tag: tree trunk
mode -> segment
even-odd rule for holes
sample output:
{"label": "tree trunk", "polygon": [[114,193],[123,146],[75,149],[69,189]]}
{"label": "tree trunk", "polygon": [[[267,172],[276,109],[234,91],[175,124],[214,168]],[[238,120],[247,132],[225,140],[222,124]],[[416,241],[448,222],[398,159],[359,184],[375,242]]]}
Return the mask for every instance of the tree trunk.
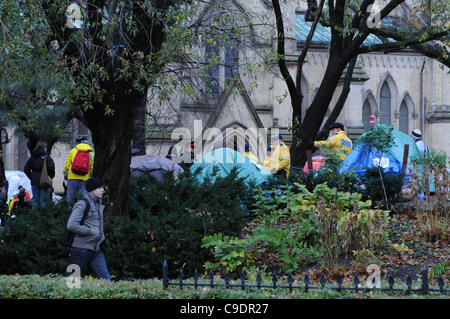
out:
{"label": "tree trunk", "polygon": [[[346,57],[337,55],[331,53],[326,71],[318,91],[313,101],[305,114],[300,130],[296,132],[294,139],[301,140],[302,144],[294,143],[291,147],[291,154],[292,166],[300,168],[303,167],[306,161],[307,140],[314,140],[321,126],[331,100],[340,77],[345,67],[350,59]],[[292,115],[295,116],[295,109]],[[295,121],[295,117],[293,117],[293,121]]]}
{"label": "tree trunk", "polygon": [[147,98],[143,98],[135,112],[135,116],[133,132],[132,144],[132,148],[139,149],[139,155],[146,155],[146,138],[145,134],[146,128],[146,114]]}
{"label": "tree trunk", "polygon": [[129,184],[130,174],[131,148],[135,116],[135,112],[143,98],[142,94],[134,92],[115,99],[114,101],[104,101],[103,104],[115,105],[113,115],[106,115],[104,109],[101,105],[95,105],[93,110],[86,111],[85,116],[90,128],[95,149],[94,168],[93,175],[103,179],[107,188],[104,197],[104,203],[113,215],[128,215],[128,209]]}

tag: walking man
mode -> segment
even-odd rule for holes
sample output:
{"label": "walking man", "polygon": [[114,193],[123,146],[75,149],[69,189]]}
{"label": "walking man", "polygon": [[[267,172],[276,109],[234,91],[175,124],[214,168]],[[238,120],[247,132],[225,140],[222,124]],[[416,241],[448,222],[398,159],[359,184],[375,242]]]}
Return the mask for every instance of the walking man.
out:
{"label": "walking man", "polygon": [[78,144],[70,151],[66,160],[64,171],[64,177],[67,182],[67,201],[72,201],[76,193],[83,194],[85,189],[86,182],[93,172],[94,152],[92,148],[88,143],[87,136],[81,136],[75,140]]}
{"label": "walking man", "polygon": [[[87,266],[89,266],[97,278],[110,280],[110,276],[105,259],[100,246],[105,239],[103,228],[103,215],[104,207],[102,204],[102,199],[104,192],[104,184],[102,180],[93,176],[86,181],[84,198],[75,203],[67,224],[67,228],[75,234],[71,247],[69,265],[78,265],[80,272]],[[85,213],[86,207],[89,202],[87,215]],[[71,273],[66,273],[67,277]]]}

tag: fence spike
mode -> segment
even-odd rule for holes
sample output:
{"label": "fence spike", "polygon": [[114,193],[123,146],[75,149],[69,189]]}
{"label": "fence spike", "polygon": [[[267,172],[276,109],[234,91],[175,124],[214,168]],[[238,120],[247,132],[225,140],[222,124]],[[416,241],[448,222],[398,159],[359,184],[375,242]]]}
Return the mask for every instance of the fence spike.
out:
{"label": "fence spike", "polygon": [[421,273],[422,285],[422,292],[424,295],[428,294],[429,285],[428,280],[428,269],[426,265],[426,263],[423,268]]}
{"label": "fence spike", "polygon": [[210,286],[213,287],[214,287],[214,275],[213,270],[210,270],[209,276],[210,282]]}
{"label": "fence spike", "polygon": [[194,286],[196,290],[198,287],[198,273],[197,269],[195,269],[194,274]]}
{"label": "fence spike", "polygon": [[276,271],[274,271],[273,274],[272,278],[273,288],[276,289],[277,283],[278,280]]}
{"label": "fence spike", "polygon": [[442,275],[443,274],[441,274],[437,281],[440,288],[441,293],[443,293],[444,287],[444,281]]}
{"label": "fence spike", "polygon": [[412,290],[411,289],[412,283],[412,279],[410,275],[408,275],[406,281],[406,283],[408,287],[408,291]]}
{"label": "fence spike", "polygon": [[304,279],[305,287],[305,291],[308,292],[308,291],[310,280],[308,273],[307,272]]}
{"label": "fence spike", "polygon": [[322,288],[324,288],[326,284],[326,280],[323,272],[322,272],[320,280],[320,285],[321,283]]}
{"label": "fence spike", "polygon": [[342,274],[339,274],[337,278],[338,289],[339,287],[338,291],[340,291],[342,287],[343,282],[343,278]]}
{"label": "fence spike", "polygon": [[244,291],[245,287],[245,273],[243,269],[241,272],[241,287]]}
{"label": "fence spike", "polygon": [[184,289],[183,288],[183,279],[184,275],[183,272],[183,268],[181,268],[180,271],[179,278],[179,282],[180,290]]}
{"label": "fence spike", "polygon": [[163,265],[163,272],[162,277],[163,285],[163,289],[167,289],[168,287],[168,264],[166,260],[164,260]]}
{"label": "fence spike", "polygon": [[230,273],[231,272],[227,271],[225,277],[226,289],[229,289],[230,277]]}
{"label": "fence spike", "polygon": [[293,282],[294,282],[292,275],[292,272],[289,272],[288,278],[288,282],[290,291],[292,291]]}
{"label": "fence spike", "polygon": [[356,290],[360,289],[359,288],[360,281],[357,274],[356,273],[354,280],[355,291]]}
{"label": "fence spike", "polygon": [[389,277],[388,281],[389,283],[390,289],[393,290],[394,286],[394,278],[392,274],[390,274]]}
{"label": "fence spike", "polygon": [[261,287],[262,277],[260,272],[258,272],[256,280],[257,280],[257,288],[260,289],[261,289]]}

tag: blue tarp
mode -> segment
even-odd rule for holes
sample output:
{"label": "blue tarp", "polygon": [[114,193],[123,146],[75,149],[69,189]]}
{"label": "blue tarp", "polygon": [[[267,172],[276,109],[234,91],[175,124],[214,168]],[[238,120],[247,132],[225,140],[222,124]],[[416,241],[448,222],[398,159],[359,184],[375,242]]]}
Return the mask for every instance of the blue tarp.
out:
{"label": "blue tarp", "polygon": [[368,168],[372,168],[380,166],[385,173],[401,173],[402,163],[400,162],[391,155],[387,153],[380,152],[374,147],[367,144],[358,144],[352,151],[342,163],[339,172],[340,173],[353,169],[358,175],[364,174]]}
{"label": "blue tarp", "polygon": [[[401,173],[404,149],[407,143],[409,146],[407,166],[405,177],[405,185],[409,181],[408,175],[412,167],[412,159],[423,157],[418,148],[413,138],[399,130],[393,129],[392,134],[394,138],[394,145],[385,153],[381,152],[373,146],[363,143],[359,143],[359,141],[364,135],[355,141],[353,150],[341,164],[339,173],[349,171],[353,169],[358,175],[363,175],[368,168],[381,167],[385,173]],[[434,191],[434,183],[430,175],[430,187],[431,191]],[[382,125],[387,129],[391,129],[388,126]]]}
{"label": "blue tarp", "polygon": [[266,182],[271,175],[270,172],[260,165],[251,160],[243,154],[228,148],[220,148],[204,155],[201,159],[197,161],[191,166],[190,170],[193,174],[201,167],[202,169],[200,173],[195,176],[202,182],[206,176],[211,175],[216,168],[217,170],[216,176],[224,177],[230,174],[230,173],[236,166],[238,170],[238,176],[244,178],[246,182],[252,181],[259,185]]}
{"label": "blue tarp", "polygon": [[[391,133],[393,137],[394,143],[386,153],[382,153],[374,147],[361,142],[359,143],[366,133],[365,133],[355,141],[354,145],[356,145],[346,159],[341,164],[340,172],[348,171],[348,170],[353,169],[358,173],[362,173],[366,170],[363,168],[373,168],[380,164],[385,172],[390,172],[400,173],[401,171],[405,145],[409,145],[407,168],[412,169],[412,157],[422,157],[413,138],[406,134],[396,129],[392,129]],[[384,125],[380,125],[381,127],[385,127],[387,131],[391,129],[389,126]]]}

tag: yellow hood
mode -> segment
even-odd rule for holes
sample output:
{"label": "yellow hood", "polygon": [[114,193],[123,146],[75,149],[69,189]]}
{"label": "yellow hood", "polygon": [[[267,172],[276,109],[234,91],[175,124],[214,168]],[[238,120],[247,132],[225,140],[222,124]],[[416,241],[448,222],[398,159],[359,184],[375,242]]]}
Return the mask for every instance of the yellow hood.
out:
{"label": "yellow hood", "polygon": [[88,144],[84,143],[81,143],[77,145],[76,144],[75,148],[80,151],[86,152],[87,151],[93,151],[92,147]]}

